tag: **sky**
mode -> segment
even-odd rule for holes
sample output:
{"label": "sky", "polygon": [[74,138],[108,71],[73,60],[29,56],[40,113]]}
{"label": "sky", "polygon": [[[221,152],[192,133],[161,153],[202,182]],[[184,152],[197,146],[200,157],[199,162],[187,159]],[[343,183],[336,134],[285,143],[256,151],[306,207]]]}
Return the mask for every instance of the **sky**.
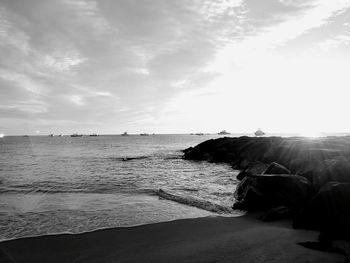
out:
{"label": "sky", "polygon": [[130,133],[171,133],[216,132],[225,129],[231,133],[254,132],[258,127],[268,133],[289,132],[309,133],[324,132],[350,132],[349,112],[350,26],[350,0],[116,0],[0,0],[0,133],[17,135],[26,134],[59,134],[84,133],[117,134],[126,131]]}

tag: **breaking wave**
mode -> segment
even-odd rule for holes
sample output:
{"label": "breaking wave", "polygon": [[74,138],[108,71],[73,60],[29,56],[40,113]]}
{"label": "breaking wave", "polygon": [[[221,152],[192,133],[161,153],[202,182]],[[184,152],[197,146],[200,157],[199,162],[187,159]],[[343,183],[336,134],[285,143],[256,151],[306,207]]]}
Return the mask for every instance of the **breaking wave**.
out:
{"label": "breaking wave", "polygon": [[201,209],[220,214],[230,214],[233,212],[232,208],[213,203],[209,201],[190,196],[182,196],[180,195],[167,192],[161,189],[160,189],[155,192],[155,194],[162,198],[176,202],[190,206],[196,207]]}

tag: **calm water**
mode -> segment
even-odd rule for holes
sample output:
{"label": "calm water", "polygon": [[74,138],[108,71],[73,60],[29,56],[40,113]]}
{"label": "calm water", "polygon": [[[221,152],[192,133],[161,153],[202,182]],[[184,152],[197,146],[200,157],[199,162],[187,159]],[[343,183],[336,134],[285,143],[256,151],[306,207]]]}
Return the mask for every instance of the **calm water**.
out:
{"label": "calm water", "polygon": [[236,172],[227,165],[183,160],[181,150],[217,136],[169,135],[139,136],[105,136],[72,138],[68,136],[58,137],[37,136],[29,137],[7,137],[0,139],[0,240],[28,236],[68,232],[75,233],[116,226],[127,226],[200,216],[215,215],[215,213],[161,198],[154,194],[159,187],[167,192],[178,195],[182,198],[194,198],[229,207],[233,204],[233,193],[236,183],[235,177]]}

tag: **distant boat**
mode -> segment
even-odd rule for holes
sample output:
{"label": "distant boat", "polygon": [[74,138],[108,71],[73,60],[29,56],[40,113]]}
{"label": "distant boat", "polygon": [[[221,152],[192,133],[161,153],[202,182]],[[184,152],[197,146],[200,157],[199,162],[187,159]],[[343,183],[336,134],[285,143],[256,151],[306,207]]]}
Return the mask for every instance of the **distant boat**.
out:
{"label": "distant boat", "polygon": [[62,137],[64,135],[60,134],[59,133],[58,137]]}
{"label": "distant boat", "polygon": [[140,136],[149,136],[149,134],[147,133],[141,133]]}
{"label": "distant boat", "polygon": [[218,135],[229,135],[230,133],[225,130],[223,130],[219,132]]}
{"label": "distant boat", "polygon": [[92,134],[88,135],[90,136],[93,137],[100,136],[98,134],[94,133]]}
{"label": "distant boat", "polygon": [[70,137],[81,137],[84,135],[80,134],[75,133],[75,134],[70,135]]}
{"label": "distant boat", "polygon": [[29,135],[25,135],[22,137],[29,137]]}
{"label": "distant boat", "polygon": [[125,132],[120,135],[122,136],[128,136],[130,135],[126,132]]}
{"label": "distant boat", "polygon": [[201,136],[205,134],[203,133],[195,133],[195,135]]}
{"label": "distant boat", "polygon": [[260,129],[259,129],[254,133],[255,135],[255,136],[259,137],[265,135],[265,133]]}
{"label": "distant boat", "polygon": [[4,138],[6,136],[2,133],[0,133],[0,138]]}
{"label": "distant boat", "polygon": [[55,135],[51,134],[47,136],[52,137]]}

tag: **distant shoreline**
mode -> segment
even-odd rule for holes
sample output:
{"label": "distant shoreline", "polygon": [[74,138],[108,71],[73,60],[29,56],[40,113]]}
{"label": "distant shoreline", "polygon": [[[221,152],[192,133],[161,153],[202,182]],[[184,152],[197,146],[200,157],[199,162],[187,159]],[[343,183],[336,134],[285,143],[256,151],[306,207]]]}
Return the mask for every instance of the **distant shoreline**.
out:
{"label": "distant shoreline", "polygon": [[[345,136],[350,136],[350,132],[342,132],[340,133],[321,133],[316,137],[303,135],[302,133],[268,133],[263,137],[299,137],[312,138],[325,137],[334,136],[338,137]],[[225,135],[223,134],[221,135],[217,133],[204,133],[200,135],[204,136],[208,136],[229,137],[239,137],[244,136],[255,137],[254,132],[248,132],[246,133],[232,133]],[[2,138],[9,137],[47,137],[51,134],[5,134]],[[162,136],[167,135],[174,135],[174,136],[178,135],[183,136],[185,135],[194,136],[198,135],[194,133],[158,133],[152,134],[150,133],[148,137],[160,135]],[[101,136],[122,136],[122,133],[111,134],[107,134],[99,133],[96,137]],[[52,138],[53,137],[69,137],[72,135],[70,134],[63,134],[59,136],[59,134],[53,134]],[[143,136],[142,133],[128,133],[129,136]],[[86,137],[94,137],[96,136],[90,136],[90,133],[79,133]]]}

